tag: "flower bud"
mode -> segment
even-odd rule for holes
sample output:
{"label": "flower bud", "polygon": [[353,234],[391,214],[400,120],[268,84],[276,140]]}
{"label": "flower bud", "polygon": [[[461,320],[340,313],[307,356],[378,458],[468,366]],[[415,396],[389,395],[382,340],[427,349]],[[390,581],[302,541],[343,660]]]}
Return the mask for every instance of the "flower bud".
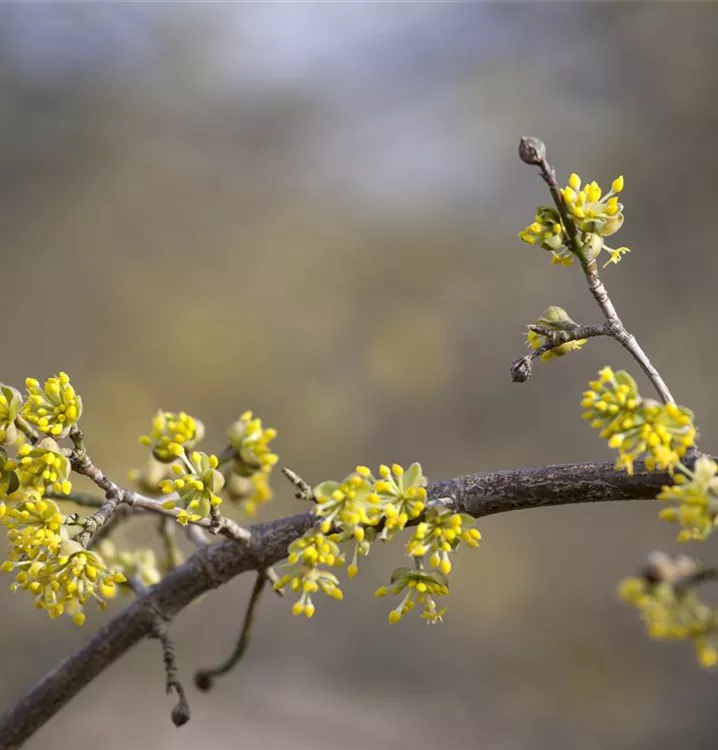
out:
{"label": "flower bud", "polygon": [[535,137],[522,137],[518,149],[520,159],[525,163],[531,165],[540,165],[546,160],[546,146],[541,140]]}

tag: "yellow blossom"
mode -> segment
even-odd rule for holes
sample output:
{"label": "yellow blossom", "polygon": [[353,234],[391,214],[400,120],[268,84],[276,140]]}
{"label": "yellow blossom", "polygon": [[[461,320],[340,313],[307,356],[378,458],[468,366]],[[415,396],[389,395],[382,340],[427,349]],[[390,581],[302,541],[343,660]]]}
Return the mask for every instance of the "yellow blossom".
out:
{"label": "yellow blossom", "polygon": [[82,413],[82,400],[76,393],[66,373],[62,372],[50,378],[41,387],[37,379],[27,378],[25,382],[28,391],[28,395],[21,409],[21,415],[40,432],[59,439],[67,435],[70,429],[79,419]]}
{"label": "yellow blossom", "polygon": [[224,478],[217,468],[219,463],[216,456],[194,451],[188,456],[183,456],[181,461],[172,465],[172,469],[176,476],[173,480],[168,479],[159,482],[163,493],[177,493],[179,502],[187,513],[180,514],[177,518],[178,522],[184,524],[209,516],[212,507],[217,507],[223,502],[217,493],[223,488]]}
{"label": "yellow blossom", "polygon": [[71,615],[76,624],[82,625],[84,621],[84,605],[93,598],[101,609],[106,608],[106,600],[114,597],[117,592],[117,584],[127,581],[123,573],[110,571],[100,556],[95,552],[85,549],[77,541],[67,540],[62,543],[56,554],[48,551],[31,558],[27,557],[16,561],[6,561],[1,569],[16,571],[15,581],[11,586],[11,591],[26,590],[33,595],[37,607],[46,611],[52,619],[66,613]]}
{"label": "yellow blossom", "polygon": [[699,661],[703,667],[714,667],[718,662],[718,612],[701,601],[698,597],[695,583],[700,577],[700,567],[692,560],[681,555],[673,561],[664,554],[654,555],[654,560],[642,577],[624,579],[619,585],[619,594],[621,599],[638,610],[651,638],[659,640],[690,640],[693,644]]}
{"label": "yellow blossom", "polygon": [[611,190],[604,196],[600,187],[595,181],[587,184],[581,189],[581,181],[578,175],[572,174],[567,187],[560,190],[567,209],[578,229],[584,233],[597,234],[603,237],[613,234],[620,228],[624,220],[622,204],[618,202],[617,194],[624,188],[624,181],[622,177],[617,178],[612,184]]}
{"label": "yellow blossom", "polygon": [[399,622],[403,615],[409,612],[418,604],[424,607],[421,617],[431,624],[441,621],[446,608],[437,609],[434,597],[446,596],[449,592],[448,581],[445,576],[437,572],[430,573],[425,571],[399,568],[392,575],[390,585],[386,587],[381,587],[375,592],[375,596],[381,597],[391,594],[396,595],[404,593],[402,600],[388,615],[390,625]]}
{"label": "yellow blossom", "polygon": [[478,547],[481,537],[480,532],[476,529],[468,527],[475,521],[467,514],[453,513],[450,509],[439,507],[429,509],[426,515],[425,520],[418,524],[413,535],[407,545],[407,554],[418,558],[430,553],[430,566],[439,569],[442,574],[447,575],[451,572],[452,566],[450,554],[455,551],[462,541],[471,547]]}
{"label": "yellow blossom", "polygon": [[695,441],[697,434],[691,410],[672,403],[664,405],[652,400],[642,398],[632,377],[625,371],[614,372],[609,366],[600,371],[598,380],[589,383],[589,390],[584,392],[581,405],[585,410],[582,418],[590,420],[591,426],[600,430],[600,437],[607,440],[609,447],[619,450],[616,468],[625,468],[628,473],[632,473],[634,462],[644,456],[648,470],[663,469],[673,470]]}
{"label": "yellow blossom", "polygon": [[679,535],[679,540],[703,540],[714,530],[718,521],[718,465],[708,456],[702,455],[697,458],[692,470],[683,465],[681,474],[675,474],[673,486],[664,486],[656,499],[677,504],[662,509],[659,515],[662,519],[679,523],[683,528]]}
{"label": "yellow blossom", "polygon": [[71,490],[71,484],[69,480],[70,470],[70,461],[62,454],[58,445],[52,438],[44,438],[34,445],[24,444],[19,448],[16,461],[18,478],[22,489],[34,491],[42,496],[48,488],[59,494],[68,494]]}
{"label": "yellow blossom", "polygon": [[194,448],[204,435],[204,427],[202,423],[183,412],[176,413],[159,410],[153,419],[151,433],[140,437],[140,442],[151,447],[154,458],[163,463],[170,463],[182,456],[185,451]]}

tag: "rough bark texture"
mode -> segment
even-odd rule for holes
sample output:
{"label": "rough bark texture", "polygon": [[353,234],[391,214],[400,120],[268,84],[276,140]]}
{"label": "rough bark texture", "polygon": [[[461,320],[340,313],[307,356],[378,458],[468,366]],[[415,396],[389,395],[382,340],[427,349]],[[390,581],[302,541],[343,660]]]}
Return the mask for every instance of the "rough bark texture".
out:
{"label": "rough bark texture", "polygon": [[[250,527],[251,537],[248,542],[226,541],[198,549],[188,561],[170,573],[158,584],[113,618],[81,649],[61,662],[0,718],[0,750],[11,750],[20,746],[84,687],[140,640],[151,633],[153,625],[153,608],[171,619],[198,596],[229,581],[241,573],[274,565],[285,557],[288,545],[310,528],[315,518],[307,512]],[[454,507],[477,518],[498,513],[541,507],[592,502],[654,498],[662,486],[670,481],[664,473],[650,473],[638,462],[633,477],[615,470],[611,463],[587,463],[526,468],[463,476],[456,479],[431,483],[428,488],[429,499],[451,498]]]}

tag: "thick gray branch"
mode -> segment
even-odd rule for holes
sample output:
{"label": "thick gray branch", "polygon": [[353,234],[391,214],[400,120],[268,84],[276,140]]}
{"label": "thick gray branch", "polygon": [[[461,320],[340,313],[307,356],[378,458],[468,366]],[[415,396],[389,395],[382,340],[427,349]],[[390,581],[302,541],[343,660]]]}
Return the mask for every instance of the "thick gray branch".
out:
{"label": "thick gray branch", "polygon": [[[265,569],[285,558],[289,544],[308,530],[316,518],[309,512],[250,527],[250,538],[247,542],[231,541],[200,547],[188,561],[171,572],[158,584],[111,620],[81,649],[60,663],[0,718],[0,749],[11,750],[19,747],[74,696],[141,639],[151,634],[153,627],[153,610],[158,610],[169,620],[197,597],[246,571]],[[456,508],[477,518],[504,512],[541,507],[592,502],[654,498],[663,484],[670,482],[667,474],[647,472],[639,461],[632,477],[615,470],[611,463],[587,463],[512,470],[465,476],[453,480],[431,483],[428,488],[429,499],[450,498]],[[152,597],[151,607],[146,600],[148,596]]]}

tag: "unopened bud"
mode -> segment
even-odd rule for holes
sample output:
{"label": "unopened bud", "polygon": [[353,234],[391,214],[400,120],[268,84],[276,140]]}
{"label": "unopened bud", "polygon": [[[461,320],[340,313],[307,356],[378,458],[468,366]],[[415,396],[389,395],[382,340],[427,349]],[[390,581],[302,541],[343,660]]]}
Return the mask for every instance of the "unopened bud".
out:
{"label": "unopened bud", "polygon": [[531,355],[527,355],[514,361],[511,366],[510,370],[512,382],[524,382],[528,381],[532,373],[532,359]]}
{"label": "unopened bud", "polygon": [[532,165],[539,165],[545,161],[546,155],[546,146],[540,139],[533,137],[522,137],[519,146],[519,156],[523,162]]}

